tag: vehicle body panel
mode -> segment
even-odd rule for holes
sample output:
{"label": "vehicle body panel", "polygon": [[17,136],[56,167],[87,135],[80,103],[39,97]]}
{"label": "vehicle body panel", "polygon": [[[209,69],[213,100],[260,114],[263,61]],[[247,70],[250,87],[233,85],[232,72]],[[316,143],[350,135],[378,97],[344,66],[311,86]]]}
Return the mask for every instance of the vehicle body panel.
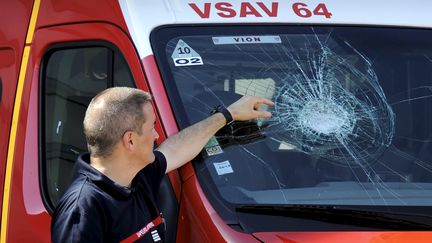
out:
{"label": "vehicle body panel", "polygon": [[[19,70],[25,43],[26,34],[32,9],[33,1],[28,1],[20,2],[13,1],[9,2],[1,3],[1,10],[0,21],[3,23],[10,23],[8,24],[4,24],[5,27],[0,29],[0,76],[1,80],[0,109],[0,162],[0,178],[4,178],[5,174],[8,143],[12,118],[13,106],[14,102]],[[4,180],[0,180],[0,185],[2,189],[4,185]],[[2,203],[2,196],[0,199],[0,203]]]}
{"label": "vehicle body panel", "polygon": [[[402,0],[394,1],[390,3],[385,1],[378,2],[371,0],[356,2],[351,2],[347,5],[345,1],[337,0],[326,2],[327,9],[332,13],[331,18],[315,15],[308,17],[302,17],[294,14],[293,6],[294,2],[265,0],[256,1],[216,1],[202,0],[190,2],[182,1],[137,1],[119,0],[127,24],[141,57],[144,57],[152,53],[150,43],[146,41],[152,30],[159,26],[169,24],[232,24],[269,23],[310,24],[325,25],[329,24],[336,25],[400,26],[431,27],[429,14],[426,8],[416,6],[422,4],[429,4],[421,0],[408,3]],[[312,8],[322,1],[301,1]]]}
{"label": "vehicle body panel", "polygon": [[[179,129],[150,42],[150,35],[155,28],[168,25],[224,25],[241,24],[336,25],[393,26],[401,27],[432,28],[430,13],[431,3],[423,1],[387,1],[379,2],[370,0],[346,3],[340,0],[329,1],[325,3],[328,9],[332,13],[331,17],[317,16],[304,17],[294,14],[293,2],[264,0],[258,1],[212,1],[208,0],[188,1],[134,1],[124,0],[102,1],[46,1],[42,0],[33,38],[27,43],[30,48],[28,65],[26,70],[14,150],[11,175],[9,206],[0,213],[8,213],[7,225],[2,225],[2,234],[6,235],[5,242],[49,242],[51,217],[41,195],[40,182],[40,108],[40,73],[43,66],[43,56],[53,47],[75,42],[102,41],[112,43],[122,52],[130,68],[138,88],[152,92],[154,99],[154,106],[157,112],[157,120],[156,129],[160,135],[157,142],[161,143],[166,137],[177,133]],[[251,234],[235,230],[222,220],[203,191],[192,164],[188,163],[181,168],[169,174],[170,181],[180,208],[178,217],[177,242],[330,242],[432,242],[432,232],[365,231],[351,232],[258,232]],[[11,1],[2,5],[2,22],[14,23],[0,29],[0,76],[2,80],[2,96],[0,102],[1,125],[0,141],[0,186],[4,192],[7,149],[18,78],[33,1]],[[315,6],[323,2],[307,0],[300,7]]]}

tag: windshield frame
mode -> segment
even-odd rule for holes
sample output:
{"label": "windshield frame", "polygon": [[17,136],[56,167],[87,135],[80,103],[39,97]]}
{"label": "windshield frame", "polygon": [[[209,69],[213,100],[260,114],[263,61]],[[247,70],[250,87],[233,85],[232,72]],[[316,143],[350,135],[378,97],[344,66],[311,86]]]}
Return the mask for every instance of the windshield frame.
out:
{"label": "windshield frame", "polygon": [[[190,125],[190,122],[187,117],[183,106],[175,104],[180,102],[179,93],[175,85],[170,85],[173,79],[170,68],[165,56],[165,46],[167,41],[178,36],[199,35],[247,35],[254,31],[252,28],[261,28],[258,35],[274,34],[276,28],[284,28],[291,27],[295,28],[314,27],[365,27],[369,28],[404,29],[420,29],[429,31],[431,29],[407,27],[377,26],[351,25],[325,25],[273,24],[223,24],[189,25],[182,24],[180,25],[168,25],[160,26],[152,31],[150,39],[155,59],[159,69],[178,127],[182,129]],[[223,199],[218,190],[216,185],[212,180],[209,172],[201,169],[200,165],[203,160],[202,155],[199,155],[192,161],[195,171],[200,170],[200,173],[195,173],[203,190],[211,203],[224,221],[234,229],[246,232],[271,231],[285,231],[289,230],[296,231],[332,231],[336,230],[340,231],[361,230],[359,231],[382,230],[387,228],[373,228],[364,226],[341,224],[331,224],[320,221],[298,219],[286,220],[286,217],[275,221],[279,223],[270,223],[278,216],[270,215],[255,215],[250,218],[252,223],[248,226],[241,225],[241,218],[245,219],[251,217],[237,211],[238,207],[245,206],[241,204],[231,203]],[[377,206],[355,205],[333,205],[342,209],[353,209],[366,211],[391,212],[398,212],[408,214],[414,214],[423,215],[427,212],[432,210],[432,206]],[[412,228],[401,226],[400,230],[413,230]],[[316,204],[310,205],[303,204],[306,206],[316,207],[321,206]],[[266,30],[266,27],[271,27],[271,30]],[[287,34],[288,30],[283,33]]]}

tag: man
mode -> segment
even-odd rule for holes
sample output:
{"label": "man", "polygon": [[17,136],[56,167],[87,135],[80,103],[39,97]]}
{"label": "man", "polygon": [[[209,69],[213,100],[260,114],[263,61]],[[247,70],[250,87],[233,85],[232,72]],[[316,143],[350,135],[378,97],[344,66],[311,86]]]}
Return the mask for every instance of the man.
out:
{"label": "man", "polygon": [[272,117],[268,111],[258,111],[259,104],[274,105],[270,100],[253,97],[243,97],[228,107],[168,138],[154,151],[154,143],[159,136],[154,127],[156,119],[149,94],[137,89],[122,87],[106,89],[94,98],[87,109],[84,120],[84,131],[88,146],[89,152],[80,156],[76,163],[76,177],[61,199],[54,213],[51,228],[53,242],[132,242],[136,240],[144,242],[161,242],[164,238],[164,229],[163,220],[155,203],[159,186],[164,174],[176,169],[195,157],[214,134],[232,120],[247,120]]}

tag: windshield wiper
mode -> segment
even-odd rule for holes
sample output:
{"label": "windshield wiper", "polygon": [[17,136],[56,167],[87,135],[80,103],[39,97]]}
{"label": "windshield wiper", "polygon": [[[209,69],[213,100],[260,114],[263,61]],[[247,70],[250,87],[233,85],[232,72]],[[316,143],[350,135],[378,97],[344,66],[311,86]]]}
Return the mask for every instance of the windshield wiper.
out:
{"label": "windshield wiper", "polygon": [[410,214],[405,214],[389,212],[361,210],[352,208],[335,206],[309,205],[244,205],[236,208],[236,212],[243,213],[257,214],[308,219],[344,225],[364,226],[372,228],[400,230],[432,230],[432,217],[426,215]]}

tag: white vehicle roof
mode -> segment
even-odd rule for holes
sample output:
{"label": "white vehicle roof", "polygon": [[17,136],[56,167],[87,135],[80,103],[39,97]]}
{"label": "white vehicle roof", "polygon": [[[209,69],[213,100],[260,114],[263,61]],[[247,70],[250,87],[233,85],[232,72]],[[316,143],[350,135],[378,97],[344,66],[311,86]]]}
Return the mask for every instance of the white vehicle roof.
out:
{"label": "white vehicle roof", "polygon": [[192,1],[178,0],[118,0],[130,32],[139,52],[141,58],[152,54],[149,37],[152,30],[159,26],[169,24],[198,24],[221,23],[250,23],[317,24],[364,25],[414,27],[432,27],[432,1],[422,0],[362,0],[358,1],[336,0],[300,0],[296,1],[276,0],[196,0]]}

